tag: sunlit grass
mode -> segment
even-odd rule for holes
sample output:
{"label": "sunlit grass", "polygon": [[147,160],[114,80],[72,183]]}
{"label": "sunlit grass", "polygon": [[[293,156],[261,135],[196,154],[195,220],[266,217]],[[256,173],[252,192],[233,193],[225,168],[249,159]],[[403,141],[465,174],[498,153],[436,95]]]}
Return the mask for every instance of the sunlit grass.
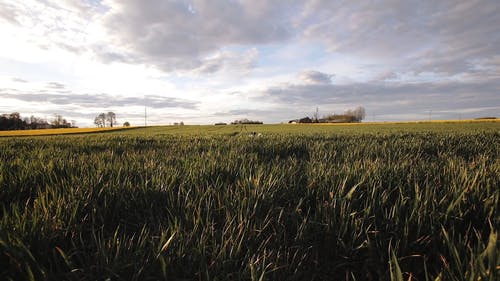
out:
{"label": "sunlit grass", "polygon": [[452,133],[455,132],[472,133],[478,130],[485,131],[496,132],[500,132],[500,122],[497,121],[493,122],[477,120],[470,121],[448,122],[444,121],[434,122],[378,122],[323,124],[274,124],[252,125],[195,125],[173,126],[160,126],[144,127],[126,131],[113,133],[111,134],[120,134],[142,136],[155,136],[172,135],[195,136],[214,136],[218,135],[235,136],[247,136],[254,132],[264,135],[299,135],[362,134],[377,134],[419,132]]}
{"label": "sunlit grass", "polygon": [[[500,136],[499,123],[392,124],[355,126],[279,125],[231,126],[163,126],[81,135],[0,138],[0,280],[454,280],[498,280],[500,212]],[[258,138],[248,131],[263,133]]]}

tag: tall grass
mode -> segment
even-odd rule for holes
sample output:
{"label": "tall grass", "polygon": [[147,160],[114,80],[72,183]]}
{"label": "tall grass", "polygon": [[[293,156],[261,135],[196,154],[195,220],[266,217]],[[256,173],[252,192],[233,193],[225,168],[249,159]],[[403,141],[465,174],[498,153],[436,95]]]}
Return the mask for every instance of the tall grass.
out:
{"label": "tall grass", "polygon": [[69,137],[13,138],[0,140],[0,279],[25,280],[219,280],[498,280],[500,261],[498,236],[500,184],[499,131],[470,130],[466,132],[414,132],[290,135],[269,133],[259,138],[251,138],[243,134],[206,136],[144,135],[98,135],[81,138]]}

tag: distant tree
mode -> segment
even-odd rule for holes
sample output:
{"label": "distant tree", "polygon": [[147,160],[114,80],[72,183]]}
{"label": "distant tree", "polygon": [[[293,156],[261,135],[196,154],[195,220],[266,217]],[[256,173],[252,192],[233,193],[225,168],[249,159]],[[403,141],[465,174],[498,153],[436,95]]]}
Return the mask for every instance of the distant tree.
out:
{"label": "distant tree", "polygon": [[258,121],[246,119],[239,119],[241,120],[236,120],[230,123],[233,125],[242,124],[263,124],[263,122],[262,121]]}
{"label": "distant tree", "polygon": [[62,125],[63,121],[63,117],[62,116],[58,114],[54,114],[54,118],[51,122],[51,124],[55,127],[60,127],[58,126]]}
{"label": "distant tree", "polygon": [[69,123],[64,117],[59,114],[54,114],[54,118],[51,122],[52,128],[69,128],[71,127],[71,123]]}
{"label": "distant tree", "polygon": [[130,125],[131,124],[127,121],[123,123],[123,127],[129,127]]}
{"label": "distant tree", "polygon": [[112,127],[116,125],[116,114],[113,112],[109,112],[107,113],[100,113],[96,116],[94,120],[94,124],[98,127],[106,127],[108,124],[111,128]]}
{"label": "distant tree", "polygon": [[356,121],[359,122],[365,118],[366,114],[364,107],[358,106],[353,112],[353,116],[354,116]]}
{"label": "distant tree", "polygon": [[101,113],[97,116],[99,117],[101,121],[102,127],[105,127],[106,125],[106,115],[105,113]]}
{"label": "distant tree", "polygon": [[365,117],[366,113],[364,108],[360,106],[354,109],[349,109],[344,112],[344,114],[334,114],[328,115],[321,119],[320,122],[335,123],[344,123],[361,122]]}
{"label": "distant tree", "polygon": [[9,114],[4,114],[0,116],[0,130],[23,130],[27,128],[27,125],[26,121],[22,120],[20,115],[17,111],[13,113]]}
{"label": "distant tree", "polygon": [[36,117],[32,115],[31,115],[29,119],[29,123],[28,127],[31,129],[45,129],[50,128],[50,124],[45,120],[41,118]]}
{"label": "distant tree", "polygon": [[498,119],[497,117],[491,116],[488,116],[484,117],[479,117],[474,119],[477,120],[485,120],[492,119],[490,120]]}
{"label": "distant tree", "polygon": [[102,123],[100,119],[100,117],[99,119],[97,115],[94,119],[94,123],[96,127],[102,127]]}
{"label": "distant tree", "polygon": [[94,124],[98,127],[105,127],[106,125],[106,115],[103,113],[101,113],[97,115],[94,120]]}
{"label": "distant tree", "polygon": [[21,119],[20,114],[19,112],[14,112],[10,114],[9,117],[9,118],[14,120]]}
{"label": "distant tree", "polygon": [[113,112],[108,112],[106,115],[106,119],[108,122],[110,126],[110,127],[114,127],[113,126],[116,122],[116,114]]}
{"label": "distant tree", "polygon": [[29,125],[30,129],[35,129],[37,128],[38,118],[37,118],[33,115],[31,115],[29,119]]}
{"label": "distant tree", "polygon": [[[9,114],[2,114],[0,117],[0,130],[14,130],[37,129],[45,129],[50,128],[55,126],[48,124],[46,120],[33,116],[22,118],[20,114],[16,112]],[[70,125],[63,117],[57,117],[55,123],[60,124],[61,127],[68,126]]]}

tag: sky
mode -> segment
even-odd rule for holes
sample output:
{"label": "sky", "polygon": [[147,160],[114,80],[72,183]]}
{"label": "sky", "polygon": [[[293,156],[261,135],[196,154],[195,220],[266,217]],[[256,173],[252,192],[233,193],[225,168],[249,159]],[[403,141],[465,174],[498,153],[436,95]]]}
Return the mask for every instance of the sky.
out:
{"label": "sky", "polygon": [[35,116],[50,119],[59,114],[81,127],[93,126],[94,117],[101,112],[114,111],[120,123],[127,121],[134,125],[143,125],[146,108],[148,125],[169,124],[182,121],[186,124],[210,124],[246,118],[272,124],[312,115],[318,110],[320,116],[337,113],[360,106],[366,109],[366,121],[392,121],[442,119],[463,119],[490,116],[500,117],[500,0],[378,1],[294,0],[267,1],[263,0],[196,0],[188,1],[166,0],[0,0],[0,113],[20,112],[23,117]]}

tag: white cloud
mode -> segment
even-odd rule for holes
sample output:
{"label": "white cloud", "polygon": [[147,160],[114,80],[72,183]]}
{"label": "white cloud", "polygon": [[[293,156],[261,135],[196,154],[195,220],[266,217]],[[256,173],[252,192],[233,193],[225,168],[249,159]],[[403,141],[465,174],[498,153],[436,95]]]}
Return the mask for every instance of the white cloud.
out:
{"label": "white cloud", "polygon": [[[500,112],[500,100],[497,94],[500,90],[500,83],[496,81],[489,81],[489,83],[468,83],[452,81],[435,82],[431,83],[427,82],[402,83],[398,82],[390,83],[381,83],[373,80],[372,82],[349,84],[344,85],[330,84],[292,83],[271,86],[263,91],[256,99],[265,100],[269,103],[281,104],[297,110],[296,112],[303,112],[318,106],[327,113],[340,112],[346,109],[360,105],[364,106],[368,113],[391,120],[401,119],[405,116],[414,116],[406,119],[416,119],[419,115],[433,111],[436,117],[447,119],[457,119],[457,113],[463,113],[465,118],[471,118],[479,116],[497,116]],[[450,107],[455,110],[449,111]]]}
{"label": "white cloud", "polygon": [[[223,116],[249,117],[278,122],[309,113],[319,104],[336,112],[361,104],[381,118],[403,118],[420,115],[431,107],[445,118],[457,109],[465,114],[498,115],[500,70],[500,34],[496,30],[500,23],[500,4],[495,1],[475,0],[458,2],[450,0],[409,2],[392,0],[372,1],[289,0],[281,1],[251,0],[215,1],[111,0],[73,0],[17,1],[5,0],[0,3],[0,67],[2,88],[9,89],[9,97],[0,97],[4,112],[25,109],[29,112],[43,111],[28,99],[45,99],[63,112],[75,112],[75,119],[90,115],[100,107],[85,102],[85,113],[82,107],[85,100],[101,100],[105,97],[119,97],[116,108],[128,111],[130,118],[141,118],[144,96],[158,97],[151,100],[151,114],[159,120],[174,120],[178,117],[195,122],[211,122]],[[173,107],[166,112],[154,106],[159,101],[192,101],[196,106]],[[71,94],[78,103],[64,103],[62,96]],[[27,94],[17,110],[15,100],[21,93]]]}
{"label": "white cloud", "polygon": [[215,55],[205,58],[199,62],[202,64],[191,72],[199,75],[210,74],[223,71],[225,75],[246,74],[254,68],[257,60],[258,52],[256,48],[253,48],[243,53],[239,53],[228,51],[218,51]]}
{"label": "white cloud", "polygon": [[[231,46],[263,44],[271,42],[284,41],[292,36],[292,31],[289,19],[294,1],[271,2],[267,1],[193,1],[189,3],[184,1],[149,1],[146,5],[143,1],[136,0],[108,1],[105,3],[112,9],[104,16],[103,25],[106,29],[113,45],[121,47],[119,53],[126,57],[132,57],[135,62],[154,65],[166,71],[180,70],[205,69],[210,72],[216,70],[219,64],[207,62],[206,57],[217,55],[224,47]],[[100,53],[104,60],[110,60],[108,53]]]}
{"label": "white cloud", "polygon": [[297,24],[303,28],[303,36],[309,40],[319,40],[325,43],[331,51],[351,54],[381,62],[396,64],[406,71],[427,71],[453,73],[468,71],[470,61],[479,58],[489,58],[498,54],[498,47],[500,43],[500,35],[495,27],[500,26],[500,5],[497,1],[475,0],[458,2],[453,0],[439,1],[399,1],[393,0],[352,2],[321,0],[308,1]]}
{"label": "white cloud", "polygon": [[303,81],[304,83],[309,84],[331,84],[332,82],[332,78],[335,76],[332,74],[328,74],[317,71],[309,70],[308,71],[304,71],[299,75],[299,79]]}

